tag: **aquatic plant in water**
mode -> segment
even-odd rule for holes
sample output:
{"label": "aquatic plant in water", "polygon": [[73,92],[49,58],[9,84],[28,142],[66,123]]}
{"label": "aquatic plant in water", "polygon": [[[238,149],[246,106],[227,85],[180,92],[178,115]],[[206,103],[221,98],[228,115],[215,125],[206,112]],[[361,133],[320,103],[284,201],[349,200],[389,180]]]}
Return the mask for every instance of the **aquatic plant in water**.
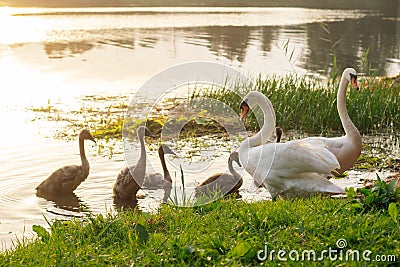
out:
{"label": "aquatic plant in water", "polygon": [[[392,204],[391,210],[395,207],[392,203],[398,202],[400,199],[400,187],[396,188],[396,179],[388,183],[380,179],[379,175],[377,175],[377,180],[373,186],[369,189],[365,188],[359,188],[355,191],[352,187],[346,189],[346,193],[347,197],[351,200],[351,207],[359,211],[363,212],[367,212],[371,210],[388,210],[389,206]],[[355,193],[359,193],[359,196]],[[394,211],[391,211],[392,214]]]}

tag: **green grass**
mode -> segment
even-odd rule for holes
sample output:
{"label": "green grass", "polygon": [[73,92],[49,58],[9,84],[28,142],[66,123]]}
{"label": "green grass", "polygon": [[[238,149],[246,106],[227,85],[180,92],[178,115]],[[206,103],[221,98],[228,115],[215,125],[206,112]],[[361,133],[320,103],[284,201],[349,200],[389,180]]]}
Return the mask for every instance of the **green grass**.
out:
{"label": "green grass", "polygon": [[[244,88],[239,85],[232,90],[220,89],[213,89],[201,92],[196,92],[192,97],[206,96],[217,99],[225,103],[239,113],[239,106],[242,99],[236,92],[240,92],[244,95],[247,91],[254,90],[260,91],[270,99],[276,112],[276,122],[285,130],[294,130],[312,133],[319,133],[326,134],[330,132],[343,130],[336,108],[337,82],[324,83],[314,78],[308,78],[297,76],[258,78],[250,88]],[[362,133],[385,132],[393,133],[400,131],[400,83],[389,78],[383,79],[364,78],[364,81],[359,81],[361,91],[348,88],[347,107],[350,116],[356,126]],[[251,130],[257,131],[259,127],[254,115],[246,119],[246,126]]]}
{"label": "green grass", "polygon": [[[366,250],[373,251],[369,258],[374,258],[377,254],[388,255],[396,255],[398,264],[400,256],[400,225],[385,210],[373,210],[363,214],[356,213],[347,200],[316,198],[311,199],[270,201],[253,203],[237,202],[231,199],[217,201],[206,205],[190,208],[181,208],[163,205],[157,214],[152,215],[136,211],[128,211],[106,216],[94,215],[82,221],[56,221],[51,226],[51,236],[36,229],[42,238],[27,244],[22,244],[14,250],[0,253],[0,266],[227,266],[278,265],[282,262],[275,258],[272,262],[268,259],[263,262],[257,261],[257,252],[267,246],[269,250],[296,250],[300,252],[313,249],[318,255],[325,249],[337,249],[336,241],[343,237],[347,242],[347,246],[343,249],[343,253],[351,249],[362,252]],[[369,264],[364,261],[358,262],[332,261],[327,256],[323,262],[304,261],[304,265],[319,266],[329,266],[338,264],[356,266]],[[298,262],[288,261],[289,265],[298,266]]]}

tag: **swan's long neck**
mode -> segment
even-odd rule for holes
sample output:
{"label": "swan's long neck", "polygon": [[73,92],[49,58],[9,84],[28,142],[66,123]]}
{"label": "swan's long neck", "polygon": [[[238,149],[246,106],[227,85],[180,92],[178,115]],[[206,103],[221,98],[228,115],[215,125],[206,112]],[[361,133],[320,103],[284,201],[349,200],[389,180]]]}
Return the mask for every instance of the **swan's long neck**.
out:
{"label": "swan's long neck", "polygon": [[142,186],[144,181],[146,166],[146,152],[144,140],[144,135],[142,134],[138,134],[138,136],[140,144],[140,155],[135,168],[133,171],[133,172],[135,179],[139,186]]}
{"label": "swan's long neck", "polygon": [[337,108],[342,124],[342,125],[347,136],[353,139],[355,138],[359,138],[360,134],[358,130],[349,117],[346,105],[346,95],[347,89],[349,82],[342,76],[337,96]]}
{"label": "swan's long neck", "polygon": [[236,178],[240,178],[241,176],[236,171],[233,167],[233,161],[230,157],[228,163],[228,168],[231,174]]}
{"label": "swan's long neck", "polygon": [[159,152],[159,155],[163,171],[164,175],[164,178],[167,180],[172,182],[169,172],[166,165],[165,158],[165,154],[163,152]]}
{"label": "swan's long neck", "polygon": [[82,165],[82,169],[88,172],[89,172],[89,167],[90,169],[89,163],[86,157],[85,152],[84,144],[84,140],[83,138],[79,138],[79,146],[80,154]]}
{"label": "swan's long neck", "polygon": [[264,97],[262,98],[257,98],[257,102],[254,104],[259,105],[263,112],[263,116],[264,120],[263,125],[259,132],[251,137],[248,138],[250,147],[253,147],[261,145],[267,143],[271,137],[273,132],[275,128],[276,119],[274,110],[272,104],[268,98]]}
{"label": "swan's long neck", "polygon": [[167,203],[168,199],[169,199],[172,188],[172,180],[169,172],[167,168],[165,160],[165,156],[164,152],[160,151],[159,154],[160,159],[164,175],[164,179],[163,184],[164,193],[163,202],[166,203]]}

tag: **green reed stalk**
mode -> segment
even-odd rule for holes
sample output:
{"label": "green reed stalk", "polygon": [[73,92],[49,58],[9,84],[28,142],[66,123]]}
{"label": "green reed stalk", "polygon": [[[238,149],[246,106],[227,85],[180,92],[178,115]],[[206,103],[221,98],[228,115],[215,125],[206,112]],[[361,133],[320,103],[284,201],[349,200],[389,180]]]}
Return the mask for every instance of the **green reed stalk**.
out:
{"label": "green reed stalk", "polygon": [[[272,101],[276,114],[278,124],[286,130],[298,130],[313,133],[327,134],[333,131],[341,131],[342,127],[336,107],[336,98],[338,86],[334,88],[329,86],[336,83],[325,83],[315,78],[307,78],[294,75],[283,77],[256,78],[253,86],[246,88],[238,86],[231,91],[224,88],[215,88],[198,93],[191,97],[202,96],[214,98],[225,103],[239,113],[239,106],[242,99],[236,92],[246,93],[246,91],[257,90],[266,95]],[[399,110],[400,94],[400,84],[392,79],[378,79],[366,78],[360,82],[360,92],[348,87],[347,102],[347,108],[350,116],[356,126],[362,133],[381,132],[391,133],[400,130],[400,114]],[[259,126],[254,116],[249,116],[245,122],[249,130],[258,130]],[[261,112],[256,108],[254,112]]]}

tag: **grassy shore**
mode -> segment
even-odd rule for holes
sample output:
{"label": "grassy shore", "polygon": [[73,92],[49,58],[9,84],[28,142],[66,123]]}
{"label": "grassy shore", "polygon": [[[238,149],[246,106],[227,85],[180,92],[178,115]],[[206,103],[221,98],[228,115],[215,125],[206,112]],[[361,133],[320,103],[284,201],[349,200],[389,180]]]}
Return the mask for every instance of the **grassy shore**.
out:
{"label": "grassy shore", "polygon": [[[51,234],[41,229],[36,229],[40,237],[32,243],[22,244],[14,250],[0,254],[0,262],[2,266],[225,266],[278,265],[282,263],[277,256],[278,250],[285,250],[289,265],[296,266],[300,263],[289,259],[297,257],[295,251],[289,258],[289,251],[297,250],[301,262],[303,251],[313,250],[316,254],[315,261],[305,253],[303,264],[313,266],[320,265],[329,266],[338,264],[356,266],[368,264],[376,260],[377,255],[385,255],[386,259],[394,260],[398,263],[400,259],[400,225],[384,210],[373,210],[363,214],[354,211],[348,200],[316,198],[311,199],[270,201],[254,203],[238,202],[232,199],[222,200],[202,206],[190,208],[180,208],[172,206],[162,206],[157,214],[152,215],[136,211],[128,211],[106,216],[94,215],[84,220],[57,221],[51,225]],[[256,255],[260,250],[264,250],[267,245],[267,259],[259,260]],[[353,260],[350,250],[360,252],[360,261]],[[367,250],[372,251],[368,256],[371,262],[362,259],[362,253]],[[347,243],[342,249],[338,249],[338,239],[345,239]],[[323,250],[338,250],[330,258]],[[276,254],[269,255],[274,249]]]}

